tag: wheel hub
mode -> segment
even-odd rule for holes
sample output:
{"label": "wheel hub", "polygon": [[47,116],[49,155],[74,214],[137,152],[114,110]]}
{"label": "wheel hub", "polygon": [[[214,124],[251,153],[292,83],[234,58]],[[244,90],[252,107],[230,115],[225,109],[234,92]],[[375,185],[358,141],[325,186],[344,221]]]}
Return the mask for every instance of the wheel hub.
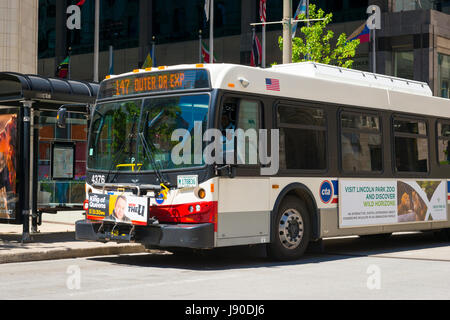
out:
{"label": "wheel hub", "polygon": [[280,240],[283,246],[288,249],[294,249],[299,246],[303,237],[304,230],[303,229],[303,221],[300,213],[295,209],[289,209],[284,212],[279,222],[279,232]]}

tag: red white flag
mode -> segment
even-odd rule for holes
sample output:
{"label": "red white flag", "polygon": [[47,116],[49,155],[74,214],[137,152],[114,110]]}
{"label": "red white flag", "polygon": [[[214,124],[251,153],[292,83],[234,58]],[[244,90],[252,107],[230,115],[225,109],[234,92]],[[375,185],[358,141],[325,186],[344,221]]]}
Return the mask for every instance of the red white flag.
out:
{"label": "red white flag", "polygon": [[261,22],[266,22],[266,1],[268,0],[260,0],[260,18]]}

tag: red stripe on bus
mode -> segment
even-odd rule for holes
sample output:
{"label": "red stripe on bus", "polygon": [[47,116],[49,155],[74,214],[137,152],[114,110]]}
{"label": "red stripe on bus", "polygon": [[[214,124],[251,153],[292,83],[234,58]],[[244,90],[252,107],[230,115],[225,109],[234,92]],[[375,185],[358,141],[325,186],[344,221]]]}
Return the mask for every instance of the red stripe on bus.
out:
{"label": "red stripe on bus", "polygon": [[90,220],[94,220],[99,221],[104,220],[104,217],[94,216],[87,215],[87,219]]}
{"label": "red stripe on bus", "polygon": [[147,223],[146,222],[138,221],[133,221],[132,219],[132,224],[135,225],[143,226],[147,226]]}

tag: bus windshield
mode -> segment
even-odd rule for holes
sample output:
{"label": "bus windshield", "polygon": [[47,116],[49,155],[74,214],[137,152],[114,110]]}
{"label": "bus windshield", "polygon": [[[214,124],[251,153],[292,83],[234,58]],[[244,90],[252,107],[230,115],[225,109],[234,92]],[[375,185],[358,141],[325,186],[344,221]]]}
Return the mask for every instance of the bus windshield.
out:
{"label": "bus windshield", "polygon": [[190,150],[194,151],[194,130],[196,123],[202,127],[202,135],[206,128],[209,102],[210,98],[209,94],[199,94],[164,97],[154,97],[145,99],[110,102],[98,105],[94,111],[89,144],[88,169],[111,171],[132,172],[188,168],[203,165],[203,163],[186,162],[180,163],[172,158],[172,150],[180,141],[172,141],[172,135],[176,129],[182,129],[187,138],[179,139],[186,143],[192,144]]}

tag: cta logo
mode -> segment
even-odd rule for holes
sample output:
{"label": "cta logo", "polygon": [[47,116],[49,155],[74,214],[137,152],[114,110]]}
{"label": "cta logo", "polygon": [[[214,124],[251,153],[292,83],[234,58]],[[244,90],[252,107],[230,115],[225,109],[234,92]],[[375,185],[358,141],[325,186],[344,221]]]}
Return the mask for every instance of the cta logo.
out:
{"label": "cta logo", "polygon": [[159,194],[155,197],[156,202],[158,205],[162,205],[165,201],[164,196],[165,195]]}
{"label": "cta logo", "polygon": [[326,204],[330,203],[333,197],[333,188],[332,183],[328,181],[323,181],[319,189],[321,201],[325,204]]}

